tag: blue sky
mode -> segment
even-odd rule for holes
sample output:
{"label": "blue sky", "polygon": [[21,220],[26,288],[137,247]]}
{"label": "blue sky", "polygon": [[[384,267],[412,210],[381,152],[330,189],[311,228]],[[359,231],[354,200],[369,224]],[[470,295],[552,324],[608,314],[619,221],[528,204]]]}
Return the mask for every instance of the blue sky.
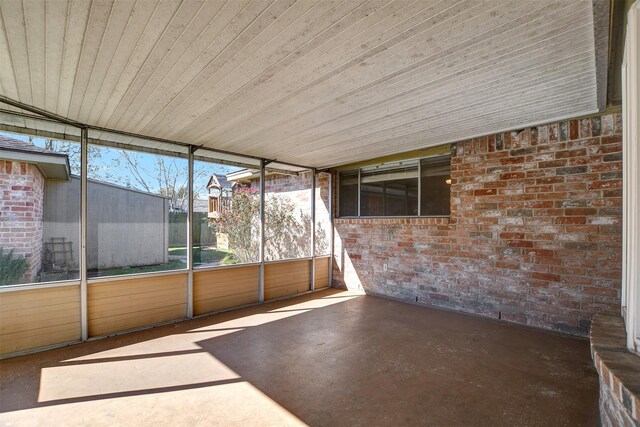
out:
{"label": "blue sky", "polygon": [[[135,169],[129,166],[125,159],[124,150],[101,146],[90,145],[89,178],[146,191],[144,187],[136,178]],[[140,177],[155,194],[161,189],[158,180],[158,159],[163,159],[165,167],[171,167],[170,177],[177,176],[177,185],[186,184],[188,163],[185,159],[126,150],[129,156],[137,161],[139,166],[137,170]],[[212,173],[227,174],[242,168],[205,162],[196,161],[194,165],[194,189],[199,198],[203,198],[206,193],[206,185]],[[61,147],[70,151],[65,151],[69,158],[73,174],[79,174],[79,159],[80,143],[54,140]],[[25,135],[0,132],[0,134],[27,142],[31,141],[36,146],[45,147],[46,138],[32,137]]]}

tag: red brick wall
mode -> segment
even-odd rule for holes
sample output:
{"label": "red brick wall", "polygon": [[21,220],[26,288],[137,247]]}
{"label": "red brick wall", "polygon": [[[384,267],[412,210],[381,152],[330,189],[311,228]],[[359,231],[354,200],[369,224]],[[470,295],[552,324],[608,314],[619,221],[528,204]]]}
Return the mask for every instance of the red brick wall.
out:
{"label": "red brick wall", "polygon": [[[265,193],[268,194],[279,193],[277,194],[286,193],[291,197],[296,199],[297,204],[304,206],[308,209],[309,206],[311,182],[311,173],[301,173],[298,175],[268,174],[265,180]],[[255,181],[254,186],[258,187],[260,181]]]}
{"label": "red brick wall", "polygon": [[[306,215],[310,215],[311,202],[311,172],[304,172],[297,175],[267,174],[265,181],[265,193],[266,197],[273,195],[286,196],[294,204],[296,212],[303,211]],[[316,175],[316,190],[315,194],[316,200],[316,255],[329,255],[330,232],[329,203],[328,198],[329,193],[328,189],[329,176],[326,172]],[[259,188],[259,180],[253,180],[251,183],[252,187]],[[308,252],[300,255],[309,256]],[[268,217],[266,221],[268,226]]]}
{"label": "red brick wall", "polygon": [[30,265],[23,277],[22,282],[26,283],[36,281],[41,268],[43,252],[43,218],[44,180],[42,175],[34,165],[18,162],[0,161],[0,191],[2,195],[0,199],[0,244],[6,254],[10,249],[14,249],[14,255],[24,256]]}
{"label": "red brick wall", "polygon": [[459,142],[452,155],[451,218],[395,219],[335,219],[334,286],[363,289],[369,292],[585,336],[594,314],[611,308],[615,311],[620,304],[622,172],[621,115],[613,114],[594,118],[561,122]]}
{"label": "red brick wall", "polygon": [[315,256],[330,255],[331,222],[330,213],[329,190],[329,173],[320,173],[316,175],[316,189],[315,193],[316,213],[316,251]]}
{"label": "red brick wall", "polygon": [[[265,198],[269,204],[274,196],[281,200],[286,199],[293,204],[296,220],[303,227],[295,228],[278,239],[271,239],[273,218],[269,215],[269,209],[267,209],[265,219],[265,260],[269,261],[294,258],[309,257],[311,254],[309,237],[311,232],[310,221],[310,205],[311,173],[302,173],[298,175],[268,174],[265,179]],[[260,182],[258,178],[250,183],[255,189],[259,188]]]}

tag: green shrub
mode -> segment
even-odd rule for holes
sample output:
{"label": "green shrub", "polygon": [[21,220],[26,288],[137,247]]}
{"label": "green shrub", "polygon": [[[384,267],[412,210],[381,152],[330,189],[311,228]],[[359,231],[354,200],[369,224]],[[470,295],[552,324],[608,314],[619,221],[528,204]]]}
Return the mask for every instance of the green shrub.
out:
{"label": "green shrub", "polygon": [[5,255],[1,246],[0,249],[0,286],[12,285],[18,283],[20,279],[25,272],[28,266],[28,264],[25,258],[18,256],[14,257],[14,250],[12,249]]}

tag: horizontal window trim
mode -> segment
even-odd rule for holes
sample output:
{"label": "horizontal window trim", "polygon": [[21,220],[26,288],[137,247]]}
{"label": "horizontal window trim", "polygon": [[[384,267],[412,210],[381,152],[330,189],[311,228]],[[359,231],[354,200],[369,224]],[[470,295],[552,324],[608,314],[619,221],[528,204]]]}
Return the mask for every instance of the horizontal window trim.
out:
{"label": "horizontal window trim", "polygon": [[82,283],[80,279],[74,279],[70,280],[59,281],[43,282],[36,282],[25,284],[20,284],[0,286],[0,293],[9,292],[13,292],[30,290],[62,287],[69,286],[78,286]]}
{"label": "horizontal window trim", "polygon": [[415,159],[423,159],[443,156],[451,154],[452,147],[454,147],[456,143],[443,143],[445,144],[435,145],[422,149],[375,158],[360,162],[330,166],[338,172],[341,172],[351,170],[356,170],[363,167],[372,166],[383,163],[405,161]]}
{"label": "horizontal window trim", "polygon": [[190,271],[186,268],[183,269],[169,270],[155,272],[137,273],[118,275],[114,275],[98,277],[88,278],[87,281],[88,284],[96,284],[121,280],[132,280],[153,277],[158,277],[174,275],[187,275]]}
{"label": "horizontal window trim", "polygon": [[[262,264],[259,262],[254,262],[252,263],[245,263],[228,265],[208,266],[194,266],[193,271],[194,273],[206,271],[210,271],[227,269],[247,267],[254,266],[259,266]],[[282,259],[283,260],[264,261],[264,264],[273,264],[278,263],[291,262],[303,260],[322,259],[326,259],[331,257],[331,254],[326,254],[322,255],[315,255],[312,257],[292,258]]]}
{"label": "horizontal window trim", "polygon": [[388,162],[372,165],[360,167],[363,173],[385,172],[389,170],[400,169],[417,169],[419,164],[423,157],[418,157],[410,159],[393,162]]}
{"label": "horizontal window trim", "polygon": [[337,173],[354,172],[360,170],[366,173],[369,172],[374,172],[377,170],[385,170],[385,168],[381,169],[373,169],[377,166],[383,166],[389,164],[394,164],[394,168],[398,168],[405,167],[409,168],[417,166],[413,164],[400,164],[401,162],[418,161],[429,159],[443,158],[447,157],[451,158],[452,156],[451,152],[447,151],[446,153],[435,154],[416,157],[405,159],[401,161],[393,162],[389,162],[377,164],[372,164],[368,166],[357,167],[349,168],[338,168]]}
{"label": "horizontal window trim", "polygon": [[[185,275],[189,273],[189,269],[184,269],[170,270],[155,272],[124,274],[89,278],[86,282],[90,285],[116,281],[121,280],[133,280],[154,277],[159,277],[175,275]],[[79,286],[81,283],[80,279],[50,282],[9,285],[0,287],[0,293],[9,292],[15,292],[29,290],[51,288],[70,286]],[[258,267],[262,264],[259,262],[243,263],[239,264],[197,267],[195,265],[192,271],[195,273],[200,272],[247,267]],[[327,259],[331,257],[331,253],[324,255],[317,255],[312,257],[290,258],[279,260],[265,261],[264,264],[271,264],[291,262],[304,260],[309,261],[313,259]]]}
{"label": "horizontal window trim", "polygon": [[252,262],[250,263],[243,263],[224,265],[217,265],[213,266],[209,265],[198,266],[194,265],[193,270],[194,273],[198,272],[218,270],[237,268],[255,266],[260,266],[260,262]]}
{"label": "horizontal window trim", "polygon": [[111,141],[106,139],[94,138],[90,136],[87,141],[89,146],[95,146],[117,150],[134,151],[143,153],[184,159],[188,159],[188,147],[182,146],[175,146],[181,148],[174,150],[163,148],[150,147],[143,145],[136,145],[135,143],[131,143]]}
{"label": "horizontal window trim", "polygon": [[264,263],[265,265],[272,264],[282,263],[298,261],[310,261],[315,257],[301,257],[299,258],[290,258],[278,260],[271,260],[269,261],[265,260]]}
{"label": "horizontal window trim", "polygon": [[410,179],[420,179],[419,170],[417,166],[416,166],[415,170],[405,170],[401,172],[387,172],[385,171],[381,174],[375,175],[365,172],[366,176],[361,176],[361,184],[366,184],[384,182],[390,182],[403,180]]}

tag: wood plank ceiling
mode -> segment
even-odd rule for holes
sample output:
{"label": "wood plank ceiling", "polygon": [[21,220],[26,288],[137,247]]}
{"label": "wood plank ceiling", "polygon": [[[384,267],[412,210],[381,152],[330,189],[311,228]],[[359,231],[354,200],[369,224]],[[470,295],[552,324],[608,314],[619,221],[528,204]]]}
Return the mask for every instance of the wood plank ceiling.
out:
{"label": "wood plank ceiling", "polygon": [[79,0],[34,1],[0,0],[0,93],[6,97],[91,125],[317,167],[337,165],[430,146],[542,122],[592,113],[598,110],[597,58],[592,0],[442,0],[296,0],[191,0],[187,1]]}

